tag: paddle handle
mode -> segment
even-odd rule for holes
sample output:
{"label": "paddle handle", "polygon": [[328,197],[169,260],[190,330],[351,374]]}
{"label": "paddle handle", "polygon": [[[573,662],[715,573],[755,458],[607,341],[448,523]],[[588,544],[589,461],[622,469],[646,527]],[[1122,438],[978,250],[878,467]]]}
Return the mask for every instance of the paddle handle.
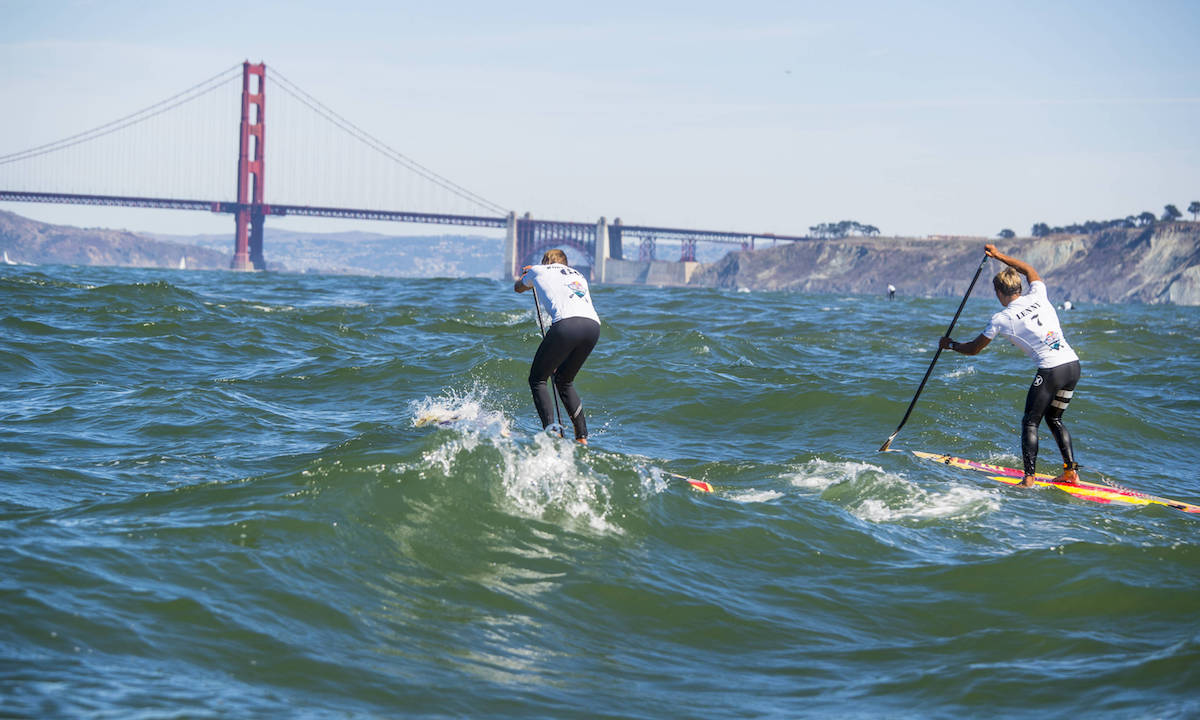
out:
{"label": "paddle handle", "polygon": [[[880,453],[887,450],[893,440],[898,434],[909,418],[926,383],[941,353],[940,343],[938,348],[915,393],[899,425],[879,449]],[[953,330],[968,299],[979,277],[988,258],[986,251],[959,306],[944,335],[949,336]]]}

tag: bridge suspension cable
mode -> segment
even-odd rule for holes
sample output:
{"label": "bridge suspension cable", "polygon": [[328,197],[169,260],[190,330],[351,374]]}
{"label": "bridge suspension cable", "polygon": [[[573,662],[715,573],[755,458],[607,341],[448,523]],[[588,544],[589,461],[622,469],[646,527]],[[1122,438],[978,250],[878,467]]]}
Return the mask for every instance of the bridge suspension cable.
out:
{"label": "bridge suspension cable", "polygon": [[140,123],[195,100],[241,77],[241,65],[238,64],[177,94],[130,114],[86,131],[46,144],[14,153],[0,156],[0,164],[8,164],[52,153],[99,138]]}
{"label": "bridge suspension cable", "polygon": [[509,211],[504,207],[481,196],[442,176],[396,150],[331,109],[289,80],[272,65],[269,77],[271,83],[373,151],[458,197],[496,215],[507,215]]}
{"label": "bridge suspension cable", "polygon": [[[0,190],[55,196],[54,202],[81,202],[83,197],[182,199],[221,202],[236,201],[238,154],[238,97],[246,63],[230,67],[178,93],[122,117],[55,141],[0,155]],[[262,205],[322,208],[350,208],[373,213],[504,218],[508,210],[423,165],[354,124],[271,67],[265,78],[265,104],[260,93],[248,117],[261,128],[250,145],[266,157],[252,181],[264,188]]]}

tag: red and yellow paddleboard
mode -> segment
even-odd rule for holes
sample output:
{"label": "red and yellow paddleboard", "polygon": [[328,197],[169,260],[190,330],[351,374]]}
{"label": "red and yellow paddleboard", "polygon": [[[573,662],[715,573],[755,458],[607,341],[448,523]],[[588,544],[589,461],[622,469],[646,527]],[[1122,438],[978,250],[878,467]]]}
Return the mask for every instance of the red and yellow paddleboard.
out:
{"label": "red and yellow paddleboard", "polygon": [[[1116,486],[1101,485],[1081,480],[1073,484],[1054,481],[1054,476],[1038,473],[1035,477],[1035,485],[1057,488],[1079,498],[1106,504],[1118,502],[1136,505],[1163,505],[1188,513],[1200,514],[1200,505],[1159,497]],[[958,468],[981,471],[989,474],[990,479],[1012,485],[1020,484],[1025,474],[1021,470],[940,454],[917,451],[911,451],[915,456]]]}

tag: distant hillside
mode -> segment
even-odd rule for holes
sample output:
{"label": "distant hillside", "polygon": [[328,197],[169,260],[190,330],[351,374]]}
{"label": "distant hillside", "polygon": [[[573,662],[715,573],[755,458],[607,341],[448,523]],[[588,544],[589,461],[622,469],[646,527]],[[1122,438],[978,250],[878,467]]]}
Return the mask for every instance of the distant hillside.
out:
{"label": "distant hillside", "polygon": [[[500,276],[503,259],[503,240],[493,237],[441,235],[396,237],[364,232],[328,233],[303,233],[266,228],[263,247],[269,271],[426,277]],[[7,251],[10,260],[21,263],[123,266],[177,268],[183,258],[188,269],[229,269],[233,253],[233,234],[183,236],[147,234],[97,228],[81,228],[43,223],[0,210],[0,251]]]}
{"label": "distant hillside", "polygon": [[229,267],[231,254],[180,242],[159,240],[132,232],[92,228],[87,229],[43,223],[0,210],[0,251],[5,251],[12,262],[39,264],[100,265],[142,267],[179,267],[182,258],[189,269],[224,269]]}
{"label": "distant hillside", "polygon": [[[265,231],[264,252],[268,270],[286,272],[311,272],[329,274],[353,274],[410,277],[458,277],[469,276],[500,277],[503,263],[503,239],[496,237],[445,235],[417,236],[392,236],[368,232],[310,233],[271,229],[268,225]],[[192,243],[204,247],[232,252],[232,235],[169,236],[159,235],[158,239]]]}
{"label": "distant hillside", "polygon": [[983,253],[983,244],[993,242],[1005,252],[1030,262],[1055,287],[1055,299],[1079,302],[1134,302],[1200,305],[1200,222],[1170,222],[1142,228],[1112,229],[1093,234],[1063,234],[1046,237],[993,240],[982,238],[856,238],[805,241],[754,251],[732,253],[719,262],[700,268],[689,284],[748,289],[883,294],[891,283],[899,294],[921,296],[957,296],[964,293]]}
{"label": "distant hillside", "polygon": [[[690,285],[773,290],[883,294],[891,283],[900,294],[920,296],[961,296],[979,262],[986,238],[854,238],[800,241],[752,251],[732,252],[715,262],[700,265],[691,277]],[[1114,228],[1091,234],[1060,234],[1047,237],[993,241],[1005,251],[1029,261],[1054,284],[1056,299],[1078,302],[1165,302],[1200,306],[1200,222],[1161,222],[1142,228]],[[318,234],[267,229],[264,246],[269,271],[426,277],[501,276],[503,241],[499,237],[449,235],[402,237],[360,232]],[[50,225],[0,210],[0,248],[15,262],[42,264],[77,264],[176,268],[184,258],[188,269],[229,269],[232,252],[232,234],[188,236],[147,235],[123,231]]]}

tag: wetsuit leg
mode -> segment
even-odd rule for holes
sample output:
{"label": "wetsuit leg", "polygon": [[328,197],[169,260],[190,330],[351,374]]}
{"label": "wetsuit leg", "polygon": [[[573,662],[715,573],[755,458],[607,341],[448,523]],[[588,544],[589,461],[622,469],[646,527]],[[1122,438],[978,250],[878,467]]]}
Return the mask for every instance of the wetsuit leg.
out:
{"label": "wetsuit leg", "polygon": [[588,437],[586,420],[581,401],[574,387],[573,380],[594,348],[599,338],[599,324],[587,318],[570,318],[561,322],[579,321],[572,323],[571,334],[575,340],[573,348],[558,368],[554,375],[556,388],[563,402],[563,406],[573,424],[576,439]]}
{"label": "wetsuit leg", "polygon": [[556,329],[559,323],[552,325],[540,344],[532,362],[528,379],[535,407],[544,429],[555,421],[552,399],[546,381],[569,352],[570,348],[563,343]]}
{"label": "wetsuit leg", "polygon": [[1065,463],[1074,463],[1070,434],[1060,419],[1073,394],[1074,388],[1079,378],[1079,363],[1075,361],[1053,368],[1039,369],[1027,394],[1025,412],[1022,422],[1022,453],[1025,475],[1035,474],[1038,451],[1038,428],[1044,418],[1059,447]]}
{"label": "wetsuit leg", "polygon": [[1076,465],[1074,457],[1071,436],[1061,418],[1070,401],[1080,376],[1080,367],[1078,360],[1052,369],[1056,385],[1055,396],[1045,414],[1045,421],[1057,443],[1065,466],[1073,469]]}
{"label": "wetsuit leg", "polygon": [[552,325],[536,353],[530,370],[529,381],[535,405],[544,428],[554,421],[552,400],[546,382],[551,375],[555,374],[555,384],[568,415],[572,420],[577,438],[587,438],[586,422],[581,402],[573,386],[573,380],[597,342],[599,334],[599,324],[587,318],[567,318]]}

